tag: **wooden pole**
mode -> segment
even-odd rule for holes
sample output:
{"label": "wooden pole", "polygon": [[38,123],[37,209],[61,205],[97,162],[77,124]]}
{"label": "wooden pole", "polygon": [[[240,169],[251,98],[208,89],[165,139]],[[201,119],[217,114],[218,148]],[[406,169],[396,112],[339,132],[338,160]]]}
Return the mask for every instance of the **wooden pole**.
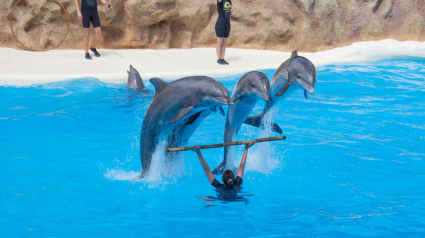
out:
{"label": "wooden pole", "polygon": [[[206,149],[217,148],[221,147],[239,145],[248,144],[252,142],[252,140],[247,140],[249,141],[240,141],[217,144],[209,145],[205,145],[197,146],[201,149]],[[286,138],[286,136],[281,136],[277,137],[273,137],[263,138],[257,139],[257,142],[262,142],[280,140],[285,140]],[[190,146],[192,147],[171,148],[167,148],[166,151],[167,152],[174,152],[191,150],[195,148],[195,146]]]}

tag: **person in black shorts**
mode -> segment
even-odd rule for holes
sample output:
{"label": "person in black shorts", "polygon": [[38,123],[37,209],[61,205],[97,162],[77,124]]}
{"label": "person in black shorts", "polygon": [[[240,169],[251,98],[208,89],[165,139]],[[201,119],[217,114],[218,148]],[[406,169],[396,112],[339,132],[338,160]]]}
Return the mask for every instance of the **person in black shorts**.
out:
{"label": "person in black shorts", "polygon": [[242,178],[244,173],[244,169],[246,162],[247,157],[248,149],[255,144],[258,140],[253,140],[250,144],[246,144],[244,153],[238,170],[235,179],[234,173],[230,170],[225,170],[222,176],[223,185],[215,179],[208,165],[204,159],[202,155],[198,146],[195,146],[195,149],[192,150],[197,153],[200,162],[209,181],[211,185],[215,187],[216,189],[221,191],[224,190],[240,190],[242,183]]}
{"label": "person in black shorts", "polygon": [[[85,58],[89,60],[92,59],[88,51],[89,40],[90,22],[92,23],[95,32],[90,50],[96,55],[94,56],[100,57],[100,55],[96,49],[96,45],[101,35],[100,22],[97,7],[97,0],[82,0],[81,6],[81,10],[80,12],[78,1],[80,0],[74,0],[77,11],[77,15],[78,19],[82,21],[84,30],[83,40],[84,44],[85,52]],[[106,5],[108,9],[112,9],[111,4],[105,0],[99,0]]]}
{"label": "person in black shorts", "polygon": [[224,60],[226,45],[229,36],[230,30],[230,16],[235,16],[235,13],[231,13],[232,4],[231,0],[217,0],[218,19],[216,23],[215,28],[217,39],[216,53],[218,58],[217,63],[223,65],[228,65],[229,63]]}

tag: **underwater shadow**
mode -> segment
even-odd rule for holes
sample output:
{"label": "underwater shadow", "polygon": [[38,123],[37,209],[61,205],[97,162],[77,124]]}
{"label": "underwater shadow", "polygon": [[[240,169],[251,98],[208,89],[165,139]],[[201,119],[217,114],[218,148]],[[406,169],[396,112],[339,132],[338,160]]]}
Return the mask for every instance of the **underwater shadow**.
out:
{"label": "underwater shadow", "polygon": [[[249,201],[248,197],[252,197],[256,196],[248,192],[232,191],[231,192],[227,191],[222,191],[216,190],[217,194],[217,196],[198,196],[199,200],[205,201],[205,207],[219,206],[217,203],[225,204],[236,202],[242,202],[246,205],[248,205]],[[214,202],[216,202],[216,203],[215,205]]]}

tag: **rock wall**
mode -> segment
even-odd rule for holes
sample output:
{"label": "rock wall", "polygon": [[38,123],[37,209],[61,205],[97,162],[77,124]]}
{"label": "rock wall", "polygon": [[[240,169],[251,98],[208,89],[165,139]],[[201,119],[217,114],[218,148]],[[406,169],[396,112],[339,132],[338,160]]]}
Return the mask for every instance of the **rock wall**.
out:
{"label": "rock wall", "polygon": [[[228,41],[228,47],[292,51],[296,49],[303,51],[318,51],[351,44],[358,41],[375,40],[390,38],[402,41],[407,40],[425,41],[425,0],[233,0],[233,11],[237,15],[231,19],[231,34]],[[98,1],[99,14],[102,27],[102,36],[98,48],[124,49],[129,48],[151,48],[158,49],[204,47],[214,47],[216,40],[214,28],[217,17],[216,0],[110,0],[114,9],[110,10]],[[21,0],[13,13],[12,24],[16,35],[23,44],[36,49],[47,49],[59,43],[65,34],[67,22],[64,11],[54,0]],[[77,18],[74,0],[60,0],[70,17],[70,27],[68,35],[59,49],[82,49],[82,23]],[[0,0],[0,47],[22,48],[13,38],[9,25],[12,8],[19,0]]]}

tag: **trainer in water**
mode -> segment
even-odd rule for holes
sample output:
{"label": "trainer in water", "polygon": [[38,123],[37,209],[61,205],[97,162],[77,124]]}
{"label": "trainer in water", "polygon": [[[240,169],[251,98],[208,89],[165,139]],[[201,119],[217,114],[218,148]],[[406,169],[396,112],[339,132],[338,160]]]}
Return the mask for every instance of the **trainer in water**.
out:
{"label": "trainer in water", "polygon": [[219,183],[215,178],[208,165],[204,159],[198,146],[196,146],[193,150],[198,156],[198,158],[209,181],[211,185],[220,190],[227,190],[240,189],[242,184],[242,180],[248,152],[248,149],[255,144],[258,140],[253,140],[250,144],[246,144],[243,156],[242,157],[240,165],[237,171],[236,178],[234,174],[231,170],[227,170],[223,172],[222,178],[223,184]]}
{"label": "trainer in water", "polygon": [[244,123],[257,127],[259,127],[264,117],[276,103],[294,93],[298,89],[302,89],[304,93],[304,97],[308,100],[309,94],[314,94],[314,85],[316,81],[317,74],[316,73],[316,69],[312,62],[306,58],[298,55],[297,51],[295,49],[289,59],[282,63],[275,73],[272,80],[269,93],[269,102],[265,104],[263,111],[260,115],[248,117]]}
{"label": "trainer in water", "polygon": [[168,83],[158,78],[149,79],[155,88],[155,95],[144,117],[141,131],[140,150],[142,169],[141,177],[144,177],[149,170],[153,154],[157,147],[160,140],[166,140],[169,133],[182,121],[202,111],[233,104],[228,91],[226,87],[219,82],[211,78],[203,76],[186,77],[170,83]]}
{"label": "trainer in water", "polygon": [[[96,57],[100,57],[100,55],[96,49],[96,45],[101,35],[100,21],[97,6],[97,0],[82,0],[81,7],[81,12],[79,6],[79,0],[74,0],[77,12],[78,19],[82,21],[84,30],[83,40],[85,51],[85,58],[89,60],[93,59],[90,56],[88,49],[89,43],[90,21],[92,24],[95,32],[90,50],[94,53]],[[108,9],[112,9],[112,5],[106,0],[100,0]]]}
{"label": "trainer in water", "polygon": [[217,4],[218,18],[216,23],[215,28],[217,39],[216,53],[218,58],[217,63],[223,65],[228,65],[229,63],[224,60],[225,55],[226,45],[230,32],[230,16],[235,16],[235,13],[230,12],[232,8],[232,4],[231,0],[217,0]]}

